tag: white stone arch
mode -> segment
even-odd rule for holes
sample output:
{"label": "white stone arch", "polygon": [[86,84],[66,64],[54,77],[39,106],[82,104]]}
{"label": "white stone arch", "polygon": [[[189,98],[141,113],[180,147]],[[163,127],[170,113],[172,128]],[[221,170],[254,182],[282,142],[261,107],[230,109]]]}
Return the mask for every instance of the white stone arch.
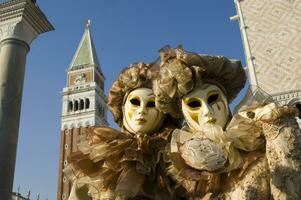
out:
{"label": "white stone arch", "polygon": [[84,110],[85,108],[85,103],[84,99],[80,98],[79,101],[79,110]]}
{"label": "white stone arch", "polygon": [[[300,109],[301,101],[301,97],[297,97],[292,99],[288,102],[289,107],[290,106],[294,106],[295,107],[299,110],[299,114],[296,118],[298,123],[301,129],[301,107]],[[297,104],[299,104],[298,107],[297,106]]]}
{"label": "white stone arch", "polygon": [[68,112],[73,112],[74,110],[74,106],[73,101],[66,101],[68,102],[67,105],[68,103],[67,108]]}
{"label": "white stone arch", "polygon": [[86,128],[87,127],[91,125],[90,121],[86,121],[85,124]]}
{"label": "white stone arch", "polygon": [[67,124],[63,124],[63,128],[62,126],[63,131],[66,131],[68,129],[68,125]]}
{"label": "white stone arch", "polygon": [[77,127],[78,128],[83,127],[83,126],[82,122],[78,122]]}
{"label": "white stone arch", "polygon": [[87,96],[85,99],[85,109],[89,109],[90,107],[90,100]]}
{"label": "white stone arch", "polygon": [[76,128],[74,123],[72,123],[71,125],[70,123],[70,127],[69,125],[70,129]]}
{"label": "white stone arch", "polygon": [[79,100],[78,99],[74,99],[76,100],[72,100],[74,101],[73,104],[73,109],[74,107],[73,111],[75,111],[75,112],[80,110],[79,107]]}
{"label": "white stone arch", "polygon": [[286,104],[290,106],[294,106],[298,103],[301,103],[301,98],[299,97],[300,98],[296,97],[298,98],[294,98],[290,100],[288,100],[290,101]]}

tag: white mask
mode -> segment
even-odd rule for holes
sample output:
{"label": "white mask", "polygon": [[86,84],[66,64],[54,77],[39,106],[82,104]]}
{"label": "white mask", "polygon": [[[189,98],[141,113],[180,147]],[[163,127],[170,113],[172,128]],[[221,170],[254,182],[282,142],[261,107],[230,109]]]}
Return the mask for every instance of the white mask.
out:
{"label": "white mask", "polygon": [[158,129],[161,125],[164,120],[164,114],[158,110],[155,106],[155,97],[152,90],[148,88],[139,88],[130,92],[125,101],[123,108],[123,124],[128,131],[132,133],[145,133],[147,134],[152,133]]}
{"label": "white mask", "polygon": [[215,85],[211,84],[205,84],[195,88],[192,92],[182,98],[182,111],[184,115],[186,121],[191,129],[198,131],[201,131],[204,126],[209,124],[214,125],[218,125],[224,128],[228,120],[229,116],[229,111],[228,102],[226,97],[219,87]]}

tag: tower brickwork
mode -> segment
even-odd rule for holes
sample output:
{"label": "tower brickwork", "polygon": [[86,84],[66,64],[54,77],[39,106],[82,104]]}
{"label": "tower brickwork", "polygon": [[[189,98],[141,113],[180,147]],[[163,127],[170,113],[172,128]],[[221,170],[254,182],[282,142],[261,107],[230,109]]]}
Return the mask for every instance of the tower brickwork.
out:
{"label": "tower brickwork", "polygon": [[[301,111],[301,25],[301,2],[294,0],[235,0],[237,15],[231,19],[238,19],[239,23],[246,57],[246,61],[252,93],[259,88],[272,97],[274,101],[281,105],[288,105],[295,106]],[[298,119],[300,125],[301,114]]]}
{"label": "tower brickwork", "polygon": [[62,93],[62,112],[60,155],[59,166],[58,187],[57,200],[64,200],[68,199],[71,187],[71,183],[64,177],[63,170],[68,165],[67,157],[72,153],[78,151],[77,145],[80,136],[86,134],[87,127],[92,126],[96,126],[107,125],[106,114],[107,113],[106,98],[104,94],[104,82],[105,78],[101,71],[98,58],[96,52],[90,32],[90,22],[88,21],[87,26],[79,45],[67,72],[67,84]]}

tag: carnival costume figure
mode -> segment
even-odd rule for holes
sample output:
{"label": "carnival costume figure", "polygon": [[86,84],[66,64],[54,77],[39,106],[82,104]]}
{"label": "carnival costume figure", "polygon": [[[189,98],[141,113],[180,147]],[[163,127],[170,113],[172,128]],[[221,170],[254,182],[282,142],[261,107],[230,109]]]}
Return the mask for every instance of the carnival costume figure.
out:
{"label": "carnival costume figure", "polygon": [[78,200],[91,199],[95,200],[104,199],[108,200],[115,199],[173,199],[173,193],[170,189],[170,184],[166,174],[164,162],[162,156],[169,139],[170,134],[178,123],[169,116],[158,110],[155,105],[155,97],[152,90],[152,78],[155,73],[151,71],[151,65],[139,63],[124,69],[112,86],[109,93],[108,102],[109,108],[113,114],[115,122],[121,126],[121,131],[116,130],[108,127],[94,127],[90,128],[89,134],[82,138],[78,146],[80,152],[72,154],[69,158],[69,164],[65,171],[66,176],[73,182],[73,185],[69,200]]}
{"label": "carnival costume figure", "polygon": [[245,106],[232,116],[228,106],[244,86],[246,77],[240,62],[220,56],[201,55],[193,53],[186,53],[182,47],[175,48],[165,47],[160,52],[160,60],[157,64],[161,69],[154,88],[158,108],[165,113],[169,113],[175,117],[184,117],[187,125],[181,129],[177,129],[173,132],[170,145],[167,149],[167,156],[170,162],[168,173],[176,183],[175,190],[186,199],[295,199],[301,199],[301,132],[295,118],[297,110],[290,107],[278,107],[275,103],[255,102],[251,105]]}

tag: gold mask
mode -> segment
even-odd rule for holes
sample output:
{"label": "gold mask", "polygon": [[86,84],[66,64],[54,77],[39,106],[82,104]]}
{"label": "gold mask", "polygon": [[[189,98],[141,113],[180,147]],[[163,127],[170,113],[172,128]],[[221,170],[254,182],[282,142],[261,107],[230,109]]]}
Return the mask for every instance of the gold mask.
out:
{"label": "gold mask", "polygon": [[207,124],[218,125],[224,128],[228,120],[229,116],[229,111],[228,102],[226,97],[219,87],[215,85],[211,84],[205,84],[195,88],[192,92],[185,96],[182,100],[182,111],[186,121],[190,128],[194,130],[199,131]]}
{"label": "gold mask", "polygon": [[152,133],[158,129],[161,125],[163,121],[165,115],[161,112],[155,107],[155,97],[152,90],[148,88],[139,88],[130,92],[125,101],[123,108],[123,125],[129,132],[134,133],[145,133],[147,134]]}

